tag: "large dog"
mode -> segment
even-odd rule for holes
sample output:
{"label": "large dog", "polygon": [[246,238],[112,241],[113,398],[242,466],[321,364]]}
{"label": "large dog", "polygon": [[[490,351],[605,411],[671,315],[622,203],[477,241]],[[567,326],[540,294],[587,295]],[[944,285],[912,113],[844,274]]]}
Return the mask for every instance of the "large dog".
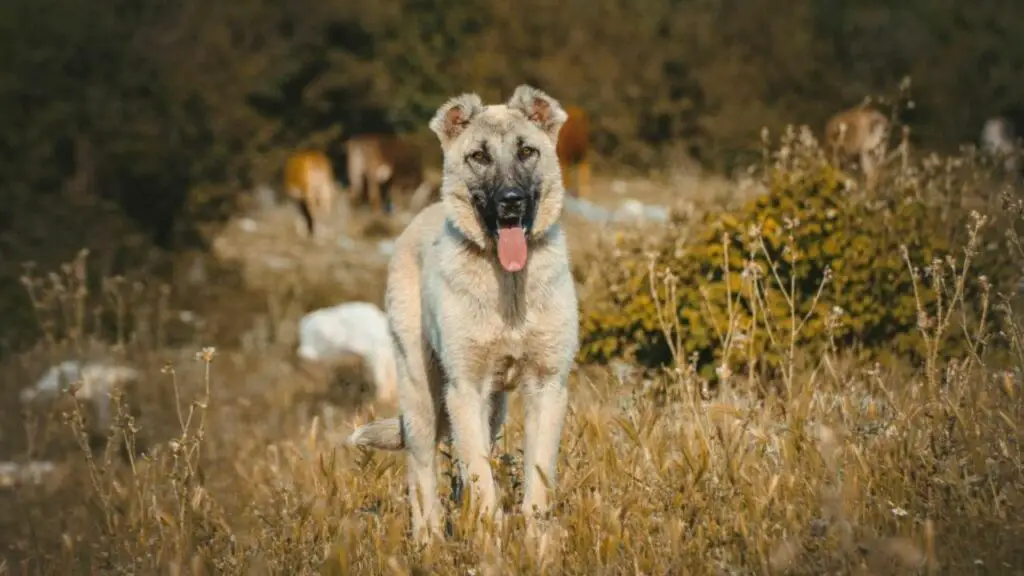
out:
{"label": "large dog", "polygon": [[590,145],[589,136],[589,122],[585,112],[578,107],[570,106],[566,108],[567,119],[560,132],[556,150],[563,176],[563,186],[569,190],[568,177],[570,169],[575,168],[575,196],[582,198],[590,197],[590,165],[587,157]]}
{"label": "large dog", "polygon": [[437,186],[425,174],[421,152],[414,144],[396,135],[380,134],[361,134],[350,138],[346,143],[347,167],[351,200],[353,204],[367,202],[373,212],[380,214],[387,208],[392,208],[397,191],[410,193],[407,207],[416,212],[427,203]]}
{"label": "large dog", "polygon": [[886,141],[888,136],[889,120],[884,114],[864,104],[840,111],[832,116],[826,124],[825,135],[827,150],[840,161],[855,159],[866,178],[867,188],[872,188],[876,182],[879,165],[884,158],[886,151]]}
{"label": "large dog", "polygon": [[549,510],[548,486],[553,486],[562,428],[568,401],[567,380],[578,345],[578,305],[563,231],[559,224],[565,194],[555,148],[566,114],[557,101],[537,89],[522,84],[506,104],[484,105],[477,94],[463,94],[444,103],[430,123],[444,150],[442,201],[421,211],[397,239],[387,278],[386,307],[397,356],[400,417],[365,424],[351,435],[348,443],[392,450],[406,449],[412,531],[420,539],[440,528],[441,506],[437,494],[437,443],[450,432],[466,483],[475,476],[476,498],[482,512],[497,512],[498,499],[488,455],[505,418],[508,391],[522,385],[526,399],[523,509],[532,527],[535,512]]}
{"label": "large dog", "polygon": [[291,155],[287,160],[284,173],[284,187],[287,195],[297,201],[302,209],[307,224],[310,237],[318,237],[318,231],[322,232],[333,212],[337,192],[335,179],[331,163],[325,154],[316,150],[301,150]]}

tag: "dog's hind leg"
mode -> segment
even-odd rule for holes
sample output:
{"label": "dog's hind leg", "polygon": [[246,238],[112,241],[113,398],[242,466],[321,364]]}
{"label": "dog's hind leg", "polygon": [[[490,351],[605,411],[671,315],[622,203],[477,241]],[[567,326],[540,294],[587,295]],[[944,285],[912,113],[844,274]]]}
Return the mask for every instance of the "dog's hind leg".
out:
{"label": "dog's hind leg", "polygon": [[372,363],[372,371],[375,387],[375,394],[378,402],[391,403],[394,401],[397,395],[397,376],[395,363],[393,355],[390,350],[385,350],[386,353],[382,352],[377,354]]}
{"label": "dog's hind leg", "polygon": [[530,522],[535,512],[544,513],[549,509],[549,490],[554,488],[556,467],[562,430],[568,403],[567,384],[564,375],[556,375],[551,377],[528,383],[525,392],[526,404],[525,408],[524,487],[523,513]]}
{"label": "dog's hind leg", "polygon": [[[425,384],[424,386],[406,386],[400,398],[403,430],[407,457],[407,476],[413,537],[422,542],[434,535],[440,534],[442,505],[438,496],[438,441],[444,431],[443,422],[439,422],[439,411]],[[408,371],[399,366],[400,378],[409,378]]]}
{"label": "dog's hind leg", "polygon": [[396,361],[398,394],[403,436],[407,459],[407,476],[413,537],[422,543],[441,533],[442,523],[442,506],[438,493],[438,442],[449,433],[448,420],[442,409],[441,391],[442,379],[439,368],[432,362],[428,362],[429,352],[425,349],[400,346]]}

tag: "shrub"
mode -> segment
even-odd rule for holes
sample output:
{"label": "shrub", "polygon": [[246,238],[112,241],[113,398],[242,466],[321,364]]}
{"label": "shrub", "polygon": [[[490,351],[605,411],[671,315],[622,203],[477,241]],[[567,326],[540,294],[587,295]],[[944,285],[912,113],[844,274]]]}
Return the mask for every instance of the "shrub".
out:
{"label": "shrub", "polygon": [[[784,146],[776,161],[761,171],[768,192],[735,211],[705,215],[694,227],[678,221],[653,239],[648,231],[620,235],[612,252],[616,266],[604,266],[581,310],[581,361],[602,361],[621,355],[649,367],[672,364],[673,359],[693,359],[707,378],[729,349],[728,365],[753,368],[744,358],[769,366],[799,350],[816,352],[825,347],[841,347],[882,362],[895,357],[924,358],[926,342],[919,330],[948,311],[950,300],[980,301],[973,313],[983,315],[987,298],[974,298],[981,292],[1010,285],[1014,275],[1000,241],[979,236],[980,221],[965,235],[969,218],[962,210],[940,214],[928,203],[915,199],[932,183],[920,181],[923,173],[904,169],[901,177],[886,177],[882,186],[889,194],[867,198],[850,190],[847,180],[814,146],[792,142]],[[988,275],[983,282],[951,282],[943,280],[963,251]],[[945,348],[966,345],[964,339],[948,338],[940,343]],[[912,267],[926,262],[923,272]]]}

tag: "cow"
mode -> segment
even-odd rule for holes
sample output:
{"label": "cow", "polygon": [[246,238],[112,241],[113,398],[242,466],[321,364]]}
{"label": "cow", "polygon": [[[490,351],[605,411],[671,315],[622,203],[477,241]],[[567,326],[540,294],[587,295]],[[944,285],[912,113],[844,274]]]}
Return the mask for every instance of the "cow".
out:
{"label": "cow", "polygon": [[346,143],[347,167],[351,201],[355,204],[367,202],[372,212],[379,214],[393,211],[395,191],[401,191],[409,195],[408,208],[416,211],[431,200],[436,200],[439,186],[425,175],[422,151],[412,142],[394,134],[361,134],[349,138]]}
{"label": "cow", "polygon": [[878,175],[879,164],[885,157],[889,126],[889,119],[879,111],[866,105],[859,105],[838,112],[827,121],[825,129],[825,138],[828,152],[839,161],[856,160],[867,181],[867,188],[873,188]]}
{"label": "cow", "polygon": [[309,149],[296,151],[286,161],[284,180],[285,193],[299,203],[306,221],[310,237],[318,237],[332,215],[338,191],[331,162],[323,152]]}
{"label": "cow", "polygon": [[[590,179],[590,166],[588,160],[588,154],[590,145],[589,136],[589,122],[586,114],[581,108],[574,106],[567,106],[566,111],[569,117],[559,132],[556,150],[562,173],[563,185],[567,191],[573,190],[576,197],[587,198],[591,196]],[[568,179],[571,166],[576,168],[575,188],[570,188]]]}

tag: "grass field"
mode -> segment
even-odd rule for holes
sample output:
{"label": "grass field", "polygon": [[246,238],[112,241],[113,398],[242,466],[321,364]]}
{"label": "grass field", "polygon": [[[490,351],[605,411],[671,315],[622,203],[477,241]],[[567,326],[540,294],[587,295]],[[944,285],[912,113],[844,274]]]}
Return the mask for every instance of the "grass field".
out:
{"label": "grass field", "polygon": [[[196,306],[214,322],[238,324],[233,337],[193,334],[170,343],[161,333],[168,311],[155,304],[117,314],[126,300],[90,292],[73,265],[39,287],[40,316],[51,338],[1,366],[0,461],[53,460],[57,469],[41,481],[0,488],[0,574],[647,574],[1024,574],[1024,460],[1020,444],[1024,342],[1018,315],[1010,308],[1000,311],[1008,361],[993,366],[979,355],[885,368],[834,349],[815,356],[792,353],[771,382],[734,374],[712,393],[684,357],[664,371],[620,370],[618,366],[579,365],[571,377],[571,405],[559,460],[555,513],[539,541],[525,538],[521,518],[480,534],[469,511],[450,500],[449,482],[441,482],[451,512],[452,536],[420,550],[408,540],[403,459],[395,454],[362,452],[340,445],[354,424],[394,411],[394,406],[372,406],[369,385],[351,362],[312,372],[294,362],[288,329],[303,307],[231,296]],[[117,417],[109,430],[91,430],[89,409],[66,398],[47,414],[18,415],[18,393],[56,359],[70,356],[121,359],[139,367],[145,375],[140,385],[115,396]],[[517,395],[493,460],[508,509],[514,510],[521,479],[522,409]],[[115,320],[134,326],[122,339],[93,337]],[[604,262],[578,239],[577,259]],[[570,233],[600,237],[606,232],[577,223]],[[364,298],[378,301],[379,284],[369,283]],[[688,182],[698,196],[715,185]],[[94,306],[113,312],[92,319]]]}

